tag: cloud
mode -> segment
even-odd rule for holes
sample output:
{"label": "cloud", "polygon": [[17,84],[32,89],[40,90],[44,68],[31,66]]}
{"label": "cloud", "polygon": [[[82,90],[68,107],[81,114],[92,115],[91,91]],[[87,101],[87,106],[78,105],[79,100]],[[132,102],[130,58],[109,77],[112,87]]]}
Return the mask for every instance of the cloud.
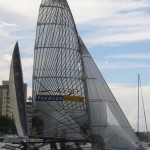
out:
{"label": "cloud", "polygon": [[[10,52],[8,53],[12,53],[12,51],[16,42],[17,41],[23,39],[28,38],[29,41],[29,35],[24,35],[24,32],[26,31],[22,31],[21,30],[21,27],[14,23],[12,23],[2,22],[4,21],[0,22],[0,39],[1,41],[0,46],[1,48],[0,53],[1,55]],[[23,32],[22,33],[21,35],[17,33],[21,32],[19,31]]]}
{"label": "cloud", "polygon": [[96,32],[88,33],[85,38],[86,43],[89,43],[91,45],[99,45],[115,43],[128,43],[140,41],[149,40],[150,38],[150,29],[148,27],[142,28],[133,28],[132,30],[132,27],[127,28],[125,27],[121,27],[122,31],[118,29],[112,27],[108,29],[106,28],[101,31],[101,29],[98,30],[96,34]]}
{"label": "cloud", "polygon": [[[149,30],[150,22],[150,14],[147,10],[150,6],[150,2],[147,0],[141,0],[137,1],[133,0],[125,0],[127,1],[115,0],[117,1],[111,0],[83,0],[78,3],[74,0],[68,0],[71,9],[76,22],[81,30],[88,30],[88,32],[84,32],[82,36],[89,45],[108,44],[117,43],[132,42],[142,40],[150,40],[150,28]],[[15,18],[13,19],[9,19],[9,23],[7,17],[2,17],[4,22],[8,24],[13,24],[12,20],[13,21],[17,22],[17,26],[21,27],[23,34],[23,27],[31,28],[31,26],[35,28],[40,4],[41,0],[33,0],[32,2],[29,0],[13,0],[14,5],[10,5],[10,0],[2,0],[0,3],[0,12],[2,12],[3,16],[9,16],[9,18]],[[0,36],[8,36],[8,32],[2,32]]]}
{"label": "cloud", "polygon": [[5,55],[0,55],[0,66],[1,68],[5,68],[6,64],[7,66],[10,65],[11,59],[11,55],[7,54],[3,54]]}
{"label": "cloud", "polygon": [[12,23],[2,22],[4,21],[0,22],[0,45],[1,49],[0,50],[0,54],[3,55],[7,53],[10,55],[11,54],[12,54],[14,46],[17,40],[18,42],[19,40],[19,46],[22,54],[31,55],[33,56],[34,42],[35,34],[34,30],[29,29],[22,29],[22,27],[14,23]]}
{"label": "cloud", "polygon": [[31,19],[35,20],[37,18],[38,12],[39,7],[41,0],[31,0],[33,1],[27,0],[12,0],[14,1],[6,0],[1,0],[0,3],[0,9],[1,11],[9,13],[13,15],[17,14],[21,16],[25,16]]}
{"label": "cloud", "polygon": [[0,70],[1,68],[0,78],[1,82],[3,80],[8,80],[9,78],[9,72],[10,68],[9,70],[11,61],[11,55],[7,54],[2,54],[4,55],[0,55]]}
{"label": "cloud", "polygon": [[1,22],[0,26],[6,26],[10,28],[11,27],[17,27],[17,25],[15,24],[10,24],[5,22]]}
{"label": "cloud", "polygon": [[[93,45],[97,45],[117,43],[125,43],[138,41],[145,40],[149,40],[150,38],[150,28],[149,30],[150,22],[150,14],[147,10],[150,6],[150,2],[148,1],[139,1],[131,0],[123,1],[117,0],[114,2],[113,0],[101,1],[94,0],[94,2],[89,2],[84,8],[85,1],[83,0],[81,5],[77,8],[78,3],[74,6],[73,7],[75,12],[75,18],[76,18],[80,18],[81,20],[77,20],[77,24],[79,24],[79,27],[81,31],[85,31],[82,36],[86,43],[93,46]],[[80,11],[77,9],[83,10],[83,13]],[[78,14],[77,17],[76,17],[76,12]],[[101,12],[102,9],[102,14]]]}
{"label": "cloud", "polygon": [[95,20],[111,18],[112,17],[119,13],[129,11],[137,10],[143,8],[149,8],[150,6],[150,2],[147,0],[142,1],[128,0],[124,1],[118,0],[100,0],[102,1],[96,0],[83,0],[79,2],[81,3],[77,3],[76,0],[68,0],[68,1],[73,12],[73,14],[77,23],[87,23],[88,20],[88,23]]}
{"label": "cloud", "polygon": [[149,68],[150,66],[149,64],[139,63],[134,63],[122,62],[118,62],[114,63],[114,62],[111,63],[107,61],[103,62],[100,63],[99,61],[98,66],[100,69],[126,69],[141,68]]}
{"label": "cloud", "polygon": [[120,59],[150,59],[150,53],[135,53],[133,54],[125,54],[111,55],[110,55],[105,58],[114,58],[117,59],[115,58]]}
{"label": "cloud", "polygon": [[0,21],[0,39],[8,38],[10,33],[17,30],[18,28],[19,27],[15,24],[10,24],[2,21],[1,23]]}
{"label": "cloud", "polygon": [[106,0],[108,1],[101,0],[103,1],[95,0],[94,1],[88,0],[83,0],[79,2],[81,3],[77,3],[76,0],[70,0],[68,1],[69,3],[71,8],[76,22],[79,23],[86,23],[92,20],[98,19],[101,18],[107,18],[105,17],[111,16],[111,8],[109,7],[113,6],[109,4],[112,4],[111,1]]}

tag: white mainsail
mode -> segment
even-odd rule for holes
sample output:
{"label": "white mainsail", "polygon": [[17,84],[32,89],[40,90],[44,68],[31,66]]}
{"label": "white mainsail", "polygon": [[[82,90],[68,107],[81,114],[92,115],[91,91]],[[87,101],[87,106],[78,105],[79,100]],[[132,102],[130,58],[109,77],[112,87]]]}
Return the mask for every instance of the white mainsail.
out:
{"label": "white mainsail", "polygon": [[87,131],[88,125],[88,119],[87,110],[85,102],[84,86],[82,79],[82,71],[80,54],[79,49],[78,37],[74,21],[70,10],[66,0],[43,0],[40,6],[39,15],[37,23],[36,35],[34,55],[33,80],[33,101],[35,105],[35,109],[32,122],[33,131],[32,134],[37,136],[50,137],[58,137],[77,139],[89,139]]}

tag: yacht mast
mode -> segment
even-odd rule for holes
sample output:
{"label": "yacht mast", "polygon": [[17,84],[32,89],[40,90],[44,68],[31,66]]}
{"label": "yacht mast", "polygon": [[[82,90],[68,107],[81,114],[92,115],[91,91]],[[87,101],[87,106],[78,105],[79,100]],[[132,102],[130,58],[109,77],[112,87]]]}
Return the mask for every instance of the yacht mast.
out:
{"label": "yacht mast", "polygon": [[137,133],[139,133],[139,87],[140,75],[138,73],[138,112],[137,125]]}
{"label": "yacht mast", "polygon": [[140,100],[139,95],[141,93],[142,102],[143,108],[144,117],[145,123],[146,131],[148,134],[148,130],[146,116],[145,109],[143,97],[143,94],[141,86],[140,76],[138,73],[138,116],[137,129],[137,133],[139,133],[139,98]]}

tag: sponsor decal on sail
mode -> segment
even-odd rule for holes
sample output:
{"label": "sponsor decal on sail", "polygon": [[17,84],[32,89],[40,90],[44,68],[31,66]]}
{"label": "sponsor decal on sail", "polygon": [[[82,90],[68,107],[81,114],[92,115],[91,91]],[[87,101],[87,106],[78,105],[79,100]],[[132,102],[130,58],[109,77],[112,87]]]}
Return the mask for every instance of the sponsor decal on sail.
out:
{"label": "sponsor decal on sail", "polygon": [[63,96],[55,95],[37,95],[36,97],[36,101],[63,101]]}
{"label": "sponsor decal on sail", "polygon": [[64,101],[67,102],[84,102],[84,97],[78,96],[64,96]]}
{"label": "sponsor decal on sail", "polygon": [[78,96],[67,96],[53,95],[37,95],[36,97],[36,101],[57,101],[72,102],[84,102],[84,97]]}

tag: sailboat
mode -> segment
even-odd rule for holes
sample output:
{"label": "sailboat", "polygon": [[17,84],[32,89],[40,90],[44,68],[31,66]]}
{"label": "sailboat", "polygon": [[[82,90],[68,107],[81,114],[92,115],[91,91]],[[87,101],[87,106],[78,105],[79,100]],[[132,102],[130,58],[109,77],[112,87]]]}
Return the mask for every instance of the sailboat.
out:
{"label": "sailboat", "polygon": [[88,50],[79,35],[69,6],[66,0],[44,0],[41,2],[37,24],[35,45],[34,54],[33,79],[33,97],[34,111],[32,124],[33,126],[32,135],[48,139],[55,138],[65,143],[69,139],[75,141],[91,141],[93,149],[102,150],[116,150],[120,149],[125,150],[138,150],[142,149],[141,145],[137,137],[116,100],[95,63]]}
{"label": "sailboat", "polygon": [[[21,59],[20,54],[18,42],[16,42],[13,52],[12,57],[10,68],[9,83],[9,92],[12,108],[13,117],[16,127],[17,131],[17,135],[9,136],[8,137],[6,136],[2,144],[0,144],[0,148],[3,149],[22,149],[24,146],[23,140],[24,142],[27,138],[28,140],[29,132],[28,123],[27,119],[26,106],[25,91],[24,91],[22,67],[21,63]],[[18,145],[15,145],[11,143],[18,143]],[[26,146],[27,148],[27,143]]]}
{"label": "sailboat", "polygon": [[[43,143],[49,143],[60,142],[60,149],[67,149],[65,144],[70,141],[75,142],[80,150],[80,144],[84,142],[91,142],[93,150],[143,150],[138,139],[120,107],[91,56],[83,41],[79,35],[69,6],[66,0],[42,0],[39,11],[36,33],[34,52],[33,81],[33,96],[32,94],[34,108],[32,122],[32,130],[31,135],[36,139],[43,139]],[[17,120],[16,120],[18,132],[22,136],[26,136],[28,131],[24,114],[26,113],[24,103],[20,98],[23,93],[22,88],[22,77],[18,51],[18,45],[16,45],[15,50],[13,57],[11,74],[10,78],[12,85],[9,86],[15,90],[11,94],[16,101],[13,105],[18,107],[15,112]],[[17,92],[17,90],[21,90],[21,92]],[[17,103],[20,104],[21,108]]]}

